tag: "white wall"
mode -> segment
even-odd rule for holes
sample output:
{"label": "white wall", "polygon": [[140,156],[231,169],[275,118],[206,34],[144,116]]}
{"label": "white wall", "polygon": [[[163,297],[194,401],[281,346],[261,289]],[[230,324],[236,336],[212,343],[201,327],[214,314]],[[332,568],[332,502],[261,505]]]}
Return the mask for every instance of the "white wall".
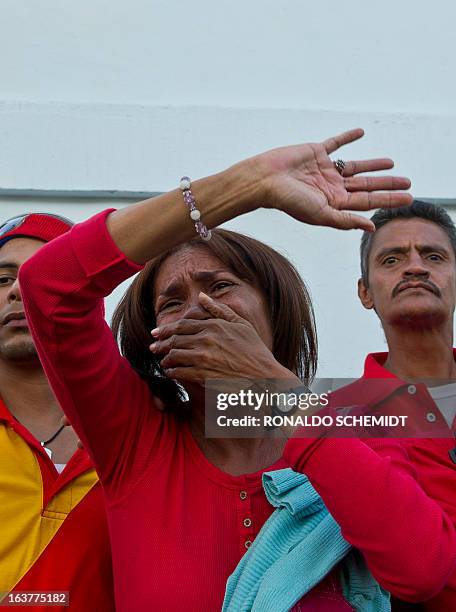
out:
{"label": "white wall", "polygon": [[2,0],[2,34],[0,38],[2,98],[9,100],[60,101],[70,103],[107,103],[164,106],[213,106],[267,108],[357,109],[365,111],[452,113],[455,85],[452,77],[454,57],[453,29],[455,10],[452,0],[436,0],[432,2],[383,0],[380,4],[357,0],[311,2],[307,0],[145,0],[95,0],[80,2],[65,0]]}
{"label": "white wall", "polygon": [[[389,155],[396,160],[397,172],[412,177],[416,196],[450,200],[455,196],[453,144],[456,140],[453,32],[456,10],[451,0],[439,0],[429,3],[385,0],[381,5],[353,0],[313,3],[304,0],[192,1],[93,0],[89,2],[2,0],[0,48],[0,218],[6,218],[24,210],[51,210],[79,220],[113,203],[96,198],[96,191],[157,192],[173,188],[182,173],[195,177],[209,174],[263,149],[304,140],[316,140],[359,124],[367,130],[366,138],[340,155],[346,158]],[[315,304],[321,343],[320,375],[332,377],[355,376],[360,370],[365,352],[384,348],[383,336],[375,317],[361,309],[355,296],[359,234],[302,226],[275,212],[260,211],[233,221],[227,226],[259,237],[285,252],[298,266],[309,285]],[[108,314],[119,296],[118,292],[108,301]],[[116,199],[113,206],[126,205],[132,200]]]}

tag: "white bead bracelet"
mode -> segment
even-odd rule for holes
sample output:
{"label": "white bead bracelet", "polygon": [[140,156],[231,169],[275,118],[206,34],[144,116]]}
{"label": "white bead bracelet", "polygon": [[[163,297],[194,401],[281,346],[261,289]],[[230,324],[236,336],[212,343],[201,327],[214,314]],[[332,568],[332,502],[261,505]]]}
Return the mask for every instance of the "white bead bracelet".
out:
{"label": "white bead bracelet", "polygon": [[180,188],[183,194],[184,201],[190,212],[190,216],[195,226],[197,232],[203,240],[207,241],[211,239],[211,230],[206,227],[201,221],[201,212],[197,208],[195,199],[191,190],[191,181],[189,177],[185,176],[180,179]]}

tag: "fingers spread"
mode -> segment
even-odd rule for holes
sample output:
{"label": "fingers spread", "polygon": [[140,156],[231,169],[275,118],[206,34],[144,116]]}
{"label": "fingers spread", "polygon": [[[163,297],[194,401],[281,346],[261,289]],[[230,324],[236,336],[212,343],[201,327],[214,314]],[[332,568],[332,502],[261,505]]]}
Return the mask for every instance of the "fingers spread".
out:
{"label": "fingers spread", "polygon": [[347,191],[377,191],[404,190],[410,188],[411,184],[410,180],[405,177],[379,176],[369,176],[365,177],[350,177],[345,180],[345,187]]}
{"label": "fingers spread", "polygon": [[367,218],[344,211],[338,211],[334,209],[329,209],[332,211],[326,222],[326,225],[339,229],[347,230],[354,229],[359,229],[369,231],[374,231],[376,226]]}
{"label": "fingers spread", "polygon": [[338,135],[330,138],[326,140],[322,143],[326,150],[328,154],[332,153],[342,146],[357,140],[364,135],[364,130],[360,128],[356,128],[345,132]]}
{"label": "fingers spread", "polygon": [[347,210],[370,210],[378,208],[393,208],[403,206],[407,206],[411,204],[413,200],[412,194],[401,192],[380,192],[376,193],[363,191],[363,192],[348,193],[348,202],[345,207]]}
{"label": "fingers spread", "polygon": [[345,167],[343,172],[343,176],[346,177],[352,176],[360,173],[377,171],[390,169],[394,167],[394,161],[388,158],[377,158],[375,159],[364,160],[346,161],[345,163]]}

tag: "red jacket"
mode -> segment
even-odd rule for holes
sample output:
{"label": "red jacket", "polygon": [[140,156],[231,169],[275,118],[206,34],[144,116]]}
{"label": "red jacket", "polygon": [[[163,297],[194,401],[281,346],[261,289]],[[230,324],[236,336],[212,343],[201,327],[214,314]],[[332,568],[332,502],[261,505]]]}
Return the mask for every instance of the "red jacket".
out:
{"label": "red jacket", "polygon": [[[21,267],[19,279],[28,319],[44,368],[60,403],[92,457],[104,488],[111,534],[117,606],[123,612],[199,610],[206,612],[220,609],[228,577],[273,510],[261,487],[261,472],[233,477],[212,465],[201,452],[188,427],[169,413],[158,411],[148,386],[121,355],[103,315],[101,299],[140,268],[121,253],[106,230],[105,218],[109,211],[73,227],[71,231],[46,245]],[[432,596],[443,587],[456,562],[456,534],[453,526],[439,506],[422,492],[403,448],[394,440],[373,441],[293,439],[288,442],[282,459],[267,469],[276,469],[288,465],[306,474],[339,524],[346,539],[362,551],[373,574],[384,587],[405,600],[416,601]],[[311,592],[309,602],[319,595]]]}
{"label": "red jacket", "polygon": [[[77,449],[60,475],[38,441],[11,414],[0,399],[0,592],[69,591],[69,606],[53,606],[52,610],[80,612],[114,612],[114,596],[110,544],[104,502],[100,484],[86,451]],[[47,606],[29,605],[28,610],[50,610]],[[8,594],[4,601],[9,602]]]}

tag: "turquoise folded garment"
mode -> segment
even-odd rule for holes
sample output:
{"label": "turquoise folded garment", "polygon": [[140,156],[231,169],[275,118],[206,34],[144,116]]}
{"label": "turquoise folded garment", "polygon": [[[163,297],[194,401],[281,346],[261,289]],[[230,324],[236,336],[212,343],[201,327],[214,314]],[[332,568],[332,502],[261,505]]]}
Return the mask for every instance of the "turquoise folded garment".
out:
{"label": "turquoise folded garment", "polygon": [[304,475],[287,468],[263,474],[263,485],[268,501],[276,508],[228,580],[222,612],[287,612],[308,592],[315,586],[343,559],[341,570],[341,583],[345,599],[359,612],[387,612],[391,609],[389,594],[379,586],[368,569],[362,557],[342,536],[339,526],[327,510],[321,498]]}

